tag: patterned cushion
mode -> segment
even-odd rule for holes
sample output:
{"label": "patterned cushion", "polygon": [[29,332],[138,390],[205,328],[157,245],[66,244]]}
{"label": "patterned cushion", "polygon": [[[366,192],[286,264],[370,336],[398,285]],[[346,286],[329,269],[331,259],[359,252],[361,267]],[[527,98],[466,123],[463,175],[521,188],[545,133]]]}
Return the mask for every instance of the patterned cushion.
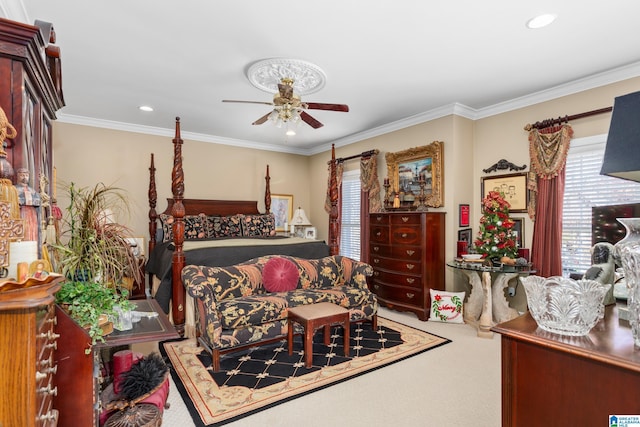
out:
{"label": "patterned cushion", "polygon": [[[183,218],[185,229],[184,236],[185,240],[201,239],[206,238],[206,216],[202,213],[197,215],[187,215]],[[163,232],[163,242],[165,242],[173,240],[173,231],[172,229],[174,221],[174,217],[166,214],[159,214]]]}
{"label": "patterned cushion", "polygon": [[242,224],[244,215],[238,214],[239,215],[225,216],[208,216],[207,221],[206,232],[207,238],[242,237]]}
{"label": "patterned cushion", "polygon": [[242,235],[246,237],[267,237],[276,235],[275,226],[275,217],[272,212],[268,214],[260,215],[245,215],[242,222]]}
{"label": "patterned cushion", "polygon": [[263,285],[266,290],[270,292],[283,292],[290,291],[296,288],[300,274],[295,264],[291,261],[281,257],[274,257],[265,264],[262,271],[262,275]]}

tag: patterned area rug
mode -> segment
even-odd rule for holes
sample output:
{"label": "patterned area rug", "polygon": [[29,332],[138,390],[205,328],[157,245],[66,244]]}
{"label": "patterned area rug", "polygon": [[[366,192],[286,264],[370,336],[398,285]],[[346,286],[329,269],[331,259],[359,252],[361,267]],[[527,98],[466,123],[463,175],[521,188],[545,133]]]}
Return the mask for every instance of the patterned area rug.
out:
{"label": "patterned area rug", "polygon": [[449,343],[448,339],[433,335],[383,318],[378,318],[378,329],[373,331],[369,322],[351,325],[350,357],[344,357],[342,330],[339,326],[332,329],[330,346],[324,346],[322,330],[318,330],[314,336],[313,357],[313,367],[306,369],[301,336],[295,336],[293,356],[289,356],[286,339],[278,342],[224,355],[221,359],[221,370],[216,374],[206,367],[211,366],[211,357],[197,345],[194,339],[166,342],[160,346],[161,353],[169,360],[174,381],[197,426],[216,426],[224,424],[300,396]]}

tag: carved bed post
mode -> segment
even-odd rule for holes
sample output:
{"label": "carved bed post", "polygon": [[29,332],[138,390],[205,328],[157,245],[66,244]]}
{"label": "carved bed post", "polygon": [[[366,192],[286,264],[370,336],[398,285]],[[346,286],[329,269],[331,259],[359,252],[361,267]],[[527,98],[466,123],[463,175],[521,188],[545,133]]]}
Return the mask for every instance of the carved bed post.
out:
{"label": "carved bed post", "polygon": [[338,230],[338,194],[336,170],[335,145],[332,143],[330,170],[330,177],[329,190],[330,198],[329,227],[329,239],[330,255],[339,255]]}
{"label": "carved bed post", "polygon": [[265,190],[265,214],[268,214],[270,211],[271,199],[270,184],[269,165],[267,165],[266,168],[266,174],[265,179],[266,183]]}
{"label": "carved bed post", "polygon": [[[156,244],[157,218],[158,216],[156,211],[157,199],[157,192],[155,178],[154,154],[151,152],[151,160],[149,169],[150,175],[148,194],[149,205],[150,207],[148,216],[149,218],[149,233],[150,235],[148,247],[148,254],[151,254]],[[153,282],[153,273],[148,274],[149,286],[151,289]]]}
{"label": "carved bed post", "polygon": [[182,159],[182,146],[183,142],[180,135],[180,118],[176,116],[175,137],[173,140],[174,148],[174,162],[172,172],[172,192],[174,201],[171,212],[174,220],[173,227],[174,250],[172,260],[172,301],[171,312],[174,324],[181,335],[184,335],[185,311],[185,290],[182,285],[181,272],[185,263],[185,256],[183,251],[184,235],[184,223],[185,209],[183,204],[184,194],[184,177]]}

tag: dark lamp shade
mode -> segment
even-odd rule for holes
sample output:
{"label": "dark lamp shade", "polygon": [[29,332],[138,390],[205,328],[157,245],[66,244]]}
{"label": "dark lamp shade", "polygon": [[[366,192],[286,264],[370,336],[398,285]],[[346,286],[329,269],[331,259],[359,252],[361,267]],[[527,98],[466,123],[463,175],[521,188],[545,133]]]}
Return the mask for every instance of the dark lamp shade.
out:
{"label": "dark lamp shade", "polygon": [[602,167],[600,174],[640,182],[640,91],[614,98],[615,99]]}

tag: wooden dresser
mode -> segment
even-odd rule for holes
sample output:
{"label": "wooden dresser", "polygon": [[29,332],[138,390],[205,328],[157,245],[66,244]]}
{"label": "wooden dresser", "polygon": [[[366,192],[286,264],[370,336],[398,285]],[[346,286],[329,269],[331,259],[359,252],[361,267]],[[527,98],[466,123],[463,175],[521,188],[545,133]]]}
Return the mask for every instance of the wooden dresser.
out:
{"label": "wooden dresser", "polygon": [[56,322],[54,298],[62,280],[61,276],[47,283],[26,288],[0,292],[0,391],[0,426],[17,426],[26,427],[57,426],[58,412],[53,405],[53,398],[57,392],[54,383],[54,375],[57,368],[54,359],[58,336],[54,332],[54,326]]}
{"label": "wooden dresser", "polygon": [[387,212],[370,214],[370,220],[367,247],[365,258],[374,269],[374,275],[370,282],[370,289],[375,293],[382,304],[392,309],[415,312],[420,320],[427,320],[429,316],[430,297],[429,289],[445,290],[445,212],[406,212]]}
{"label": "wooden dresser", "polygon": [[640,415],[640,401],[637,396],[640,385],[640,351],[634,348],[631,330],[627,322],[618,318],[617,308],[612,305],[606,307],[605,318],[594,327],[588,335],[576,337],[557,335],[538,328],[536,323],[529,313],[507,322],[494,326],[492,330],[502,335],[502,427],[552,426],[609,426],[608,415]]}

